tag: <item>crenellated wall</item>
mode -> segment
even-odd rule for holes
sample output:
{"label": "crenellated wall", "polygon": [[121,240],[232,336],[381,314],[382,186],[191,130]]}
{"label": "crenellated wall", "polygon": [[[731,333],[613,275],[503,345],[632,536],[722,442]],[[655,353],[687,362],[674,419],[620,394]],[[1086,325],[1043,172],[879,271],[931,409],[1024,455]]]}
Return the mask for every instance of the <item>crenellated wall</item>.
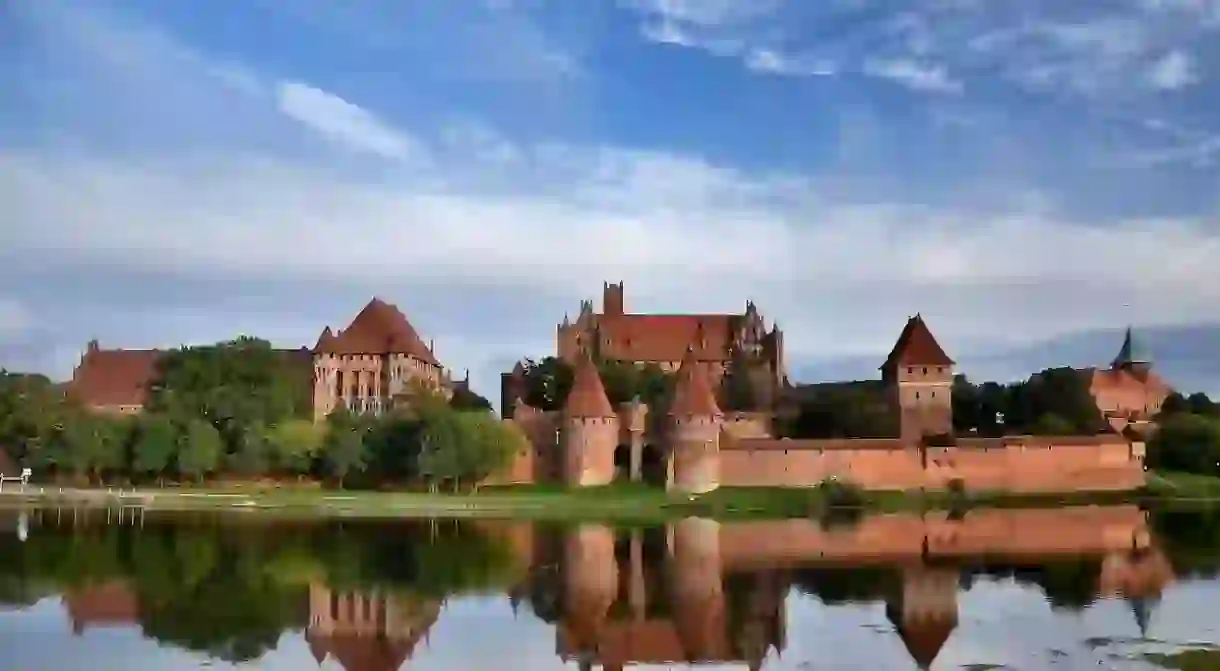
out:
{"label": "crenellated wall", "polygon": [[1136,488],[1144,483],[1143,446],[1116,435],[1070,437],[1017,436],[993,439],[959,439],[954,447],[923,447],[898,439],[805,440],[742,439],[724,441],[720,448],[721,484],[728,486],[811,486],[829,478],[844,479],[866,488],[899,490],[925,488],[944,489],[957,479],[969,490],[1041,491],[1120,490]]}

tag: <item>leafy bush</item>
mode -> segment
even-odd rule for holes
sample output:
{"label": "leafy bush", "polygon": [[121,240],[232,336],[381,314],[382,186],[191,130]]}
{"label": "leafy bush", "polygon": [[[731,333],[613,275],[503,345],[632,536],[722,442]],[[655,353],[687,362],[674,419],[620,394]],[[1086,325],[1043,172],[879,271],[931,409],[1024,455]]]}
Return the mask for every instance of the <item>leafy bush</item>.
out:
{"label": "leafy bush", "polygon": [[867,500],[864,490],[859,486],[832,476],[821,482],[817,488],[827,508],[836,508],[863,507]]}

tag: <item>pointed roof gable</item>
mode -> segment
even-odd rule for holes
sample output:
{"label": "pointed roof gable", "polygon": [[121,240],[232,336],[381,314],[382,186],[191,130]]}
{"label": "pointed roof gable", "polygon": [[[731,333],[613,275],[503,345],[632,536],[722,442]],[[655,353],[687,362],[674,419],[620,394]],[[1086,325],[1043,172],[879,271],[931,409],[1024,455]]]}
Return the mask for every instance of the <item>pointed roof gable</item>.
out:
{"label": "pointed roof gable", "polygon": [[886,612],[887,618],[891,621],[909,653],[920,669],[929,669],[957,625],[956,617],[928,616],[919,617],[906,622],[892,605],[887,605]]}
{"label": "pointed roof gable", "polygon": [[572,386],[565,403],[564,411],[567,416],[581,418],[603,418],[616,416],[607,396],[597,368],[587,353],[581,352],[575,368]]}
{"label": "pointed roof gable", "polygon": [[329,326],[326,326],[319,337],[313,351],[316,353],[330,353],[334,347],[335,341],[335,337]]}
{"label": "pointed roof gable", "polygon": [[680,366],[673,399],[669,412],[671,416],[681,415],[718,416],[722,414],[717,404],[706,373],[696,360],[693,347],[688,347],[687,352]]}
{"label": "pointed roof gable", "polygon": [[401,311],[395,306],[375,297],[363,308],[346,329],[341,330],[334,338],[330,353],[343,354],[407,354],[434,365],[439,365],[433,354]]}
{"label": "pointed roof gable", "polygon": [[944,351],[934,337],[919,313],[909,319],[881,369],[899,365],[918,365],[951,366],[955,363]]}
{"label": "pointed roof gable", "polygon": [[1129,325],[1126,330],[1123,342],[1120,351],[1112,363],[1113,368],[1118,368],[1125,365],[1138,364],[1146,364],[1151,363],[1151,359],[1143,345],[1143,342],[1134,336],[1132,328]]}

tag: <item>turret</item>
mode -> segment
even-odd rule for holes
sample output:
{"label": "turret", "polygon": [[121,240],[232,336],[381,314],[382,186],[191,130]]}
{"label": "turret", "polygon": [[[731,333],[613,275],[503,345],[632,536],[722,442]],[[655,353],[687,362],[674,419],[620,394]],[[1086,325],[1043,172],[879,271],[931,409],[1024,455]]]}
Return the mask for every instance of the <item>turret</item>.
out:
{"label": "turret", "polygon": [[908,320],[893,349],[880,369],[900,417],[900,436],[906,440],[915,441],[927,436],[949,435],[953,432],[951,396],[954,364],[938,343],[920,315],[916,314]]}
{"label": "turret", "polygon": [[595,658],[608,611],[618,594],[618,568],[614,551],[615,539],[613,529],[601,524],[582,524],[566,535],[562,568],[564,595],[562,625],[568,636],[569,652],[579,659]]}
{"label": "turret", "polygon": [[919,669],[929,669],[958,623],[957,604],[958,576],[957,570],[922,567],[908,567],[903,573],[901,592],[886,602],[886,614]]}
{"label": "turret", "polygon": [[1151,358],[1144,347],[1143,342],[1134,336],[1132,328],[1128,327],[1125,332],[1124,340],[1119,352],[1113,361],[1111,365],[1114,370],[1123,370],[1142,380],[1147,378],[1152,366]]}
{"label": "turret", "polygon": [[719,436],[723,421],[723,414],[717,404],[706,372],[695,358],[693,347],[689,347],[679,370],[672,403],[669,412],[672,422],[672,439],[674,478],[671,484],[673,489],[690,493],[704,493],[719,487],[720,473]]}
{"label": "turret", "polygon": [[728,638],[722,566],[720,554],[720,525],[715,520],[691,517],[675,523],[672,532],[670,586],[676,627],[687,661],[693,662],[710,660],[723,656]]}
{"label": "turret", "polygon": [[334,353],[336,338],[329,326],[325,326],[313,349],[314,380],[313,401],[315,421],[319,421],[324,418],[334,410],[339,393],[336,389],[337,363]]}
{"label": "turret", "polygon": [[563,432],[565,459],[565,480],[569,486],[606,485],[614,478],[614,452],[617,445],[619,430],[618,417],[609,401],[596,366],[585,351],[578,354],[571,391],[567,398],[563,412]]}

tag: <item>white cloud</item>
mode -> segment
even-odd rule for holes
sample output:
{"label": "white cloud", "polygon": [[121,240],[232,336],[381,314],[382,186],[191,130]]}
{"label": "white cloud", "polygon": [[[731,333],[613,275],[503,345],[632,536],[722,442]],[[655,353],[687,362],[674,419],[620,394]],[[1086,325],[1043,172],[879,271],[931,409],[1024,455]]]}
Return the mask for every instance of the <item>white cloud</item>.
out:
{"label": "white cloud", "polygon": [[875,60],[867,62],[864,67],[865,74],[889,80],[917,91],[941,93],[960,93],[963,89],[962,83],[954,79],[943,66],[926,64],[910,60],[900,59],[896,60]]}
{"label": "white cloud", "polygon": [[1166,54],[1154,63],[1149,70],[1149,79],[1152,86],[1162,90],[1176,90],[1192,85],[1200,79],[1193,59],[1185,52],[1176,49]]}
{"label": "white cloud", "polygon": [[678,24],[690,24],[695,26],[712,27],[730,25],[746,22],[773,14],[783,5],[783,0],[618,0],[622,6]]}
{"label": "white cloud", "polygon": [[[211,64],[182,58],[167,69],[134,70],[123,65],[126,96],[151,101],[172,81],[185,96],[161,101],[156,113],[191,117],[180,132],[227,140],[206,152],[102,150],[86,141],[64,150],[30,143],[0,153],[0,254],[37,259],[46,273],[90,269],[99,285],[121,270],[166,278],[221,277],[254,294],[272,284],[300,286],[311,304],[339,286],[364,286],[402,304],[456,285],[471,288],[480,318],[424,330],[455,367],[486,365],[489,350],[536,354],[553,346],[553,325],[582,298],[595,297],[603,280],[626,280],[630,305],[642,311],[735,311],[750,297],[785,327],[792,357],[884,353],[907,315],[922,310],[951,350],[954,343],[981,337],[1033,341],[1074,330],[1123,324],[1134,310],[1145,323],[1181,323],[1220,313],[1220,244],[1204,218],[1084,220],[1062,214],[1051,201],[996,207],[963,190],[954,206],[931,206],[884,189],[848,199],[827,187],[827,177],[737,169],[688,154],[548,141],[514,141],[480,120],[453,121],[437,136],[427,127],[392,122],[367,100],[346,100],[300,78],[269,88],[256,77],[240,78],[244,106],[231,105],[232,77],[217,77]],[[285,112],[343,146],[360,148],[375,160],[269,149],[249,140],[268,118],[283,122]],[[891,62],[876,71],[948,91],[953,80],[926,66],[897,67]],[[251,313],[240,322],[250,332],[285,333],[283,325],[309,322],[299,315]],[[180,328],[201,330],[193,340],[216,339],[239,323],[222,309],[222,318],[201,317]],[[128,61],[166,63],[156,41],[125,43]],[[175,308],[189,314],[207,299],[184,291],[171,297]],[[511,314],[520,332],[506,337],[486,314]],[[150,307],[132,339],[162,328]],[[355,304],[318,317],[318,326],[350,318]],[[428,161],[383,161],[425,151]],[[315,339],[317,331],[301,326],[300,343]],[[1004,183],[995,188],[1014,191],[1029,185]],[[488,376],[480,388],[495,389]]]}
{"label": "white cloud", "polygon": [[285,114],[305,124],[335,143],[350,149],[369,152],[393,159],[404,159],[411,155],[413,143],[407,135],[396,130],[369,112],[335,95],[301,83],[288,81],[280,83],[277,88],[277,99],[280,110]]}
{"label": "white cloud", "polygon": [[745,59],[745,66],[751,70],[781,75],[796,76],[830,76],[836,74],[837,70],[834,64],[828,61],[793,58],[768,49],[757,49],[750,52]]}

